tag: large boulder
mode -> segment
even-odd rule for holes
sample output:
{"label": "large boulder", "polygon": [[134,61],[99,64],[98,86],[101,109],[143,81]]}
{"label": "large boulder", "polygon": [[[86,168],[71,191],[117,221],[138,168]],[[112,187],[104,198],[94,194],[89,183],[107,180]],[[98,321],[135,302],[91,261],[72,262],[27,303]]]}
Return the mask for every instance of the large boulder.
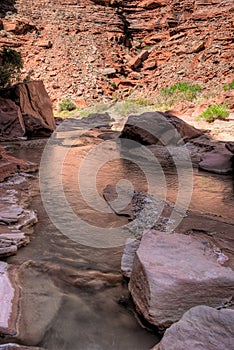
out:
{"label": "large boulder", "polygon": [[228,301],[234,292],[234,271],[229,267],[222,266],[218,263],[216,255],[212,249],[204,250],[204,243],[193,237],[181,234],[169,234],[162,232],[150,230],[143,235],[141,243],[136,253],[134,261],[129,285],[129,289],[138,311],[142,314],[147,321],[162,329],[168,327],[173,323],[178,321],[187,310],[194,306],[203,304],[208,306],[217,307]]}
{"label": "large boulder", "polygon": [[173,144],[179,144],[201,135],[201,131],[196,129],[177,117],[169,113],[155,112],[146,112],[139,115],[130,115],[121,133],[120,138],[128,139],[133,140],[141,144],[145,145],[160,144],[164,145]]}
{"label": "large boulder", "polygon": [[199,167],[200,169],[214,173],[221,174],[228,174],[232,172],[232,168],[233,160],[234,157],[232,153],[228,151],[222,150],[224,151],[217,150],[213,150],[213,151],[203,154],[202,157],[201,161],[199,163]]}
{"label": "large boulder", "polygon": [[152,350],[199,350],[197,349],[213,350],[220,349],[225,350],[229,350],[233,348],[234,340],[234,310],[227,309],[217,310],[213,308],[202,305],[192,308],[184,314],[181,320],[173,325],[168,329],[167,329],[161,342],[155,346]]}
{"label": "large boulder", "polygon": [[15,138],[21,137],[24,136],[25,132],[25,127],[22,115],[20,109],[20,107],[16,105],[13,101],[9,99],[5,99],[0,97],[0,139]]}
{"label": "large boulder", "polygon": [[[44,85],[42,81],[29,81],[31,82],[17,84],[8,89],[2,90],[1,95],[4,99],[11,100],[19,107],[21,115],[19,115],[19,122],[25,132],[26,136],[49,136],[55,129],[55,122],[52,109],[52,105],[49,97],[45,89]],[[2,135],[4,130],[1,130]],[[14,116],[17,115],[15,111]],[[9,135],[9,129],[7,135]]]}

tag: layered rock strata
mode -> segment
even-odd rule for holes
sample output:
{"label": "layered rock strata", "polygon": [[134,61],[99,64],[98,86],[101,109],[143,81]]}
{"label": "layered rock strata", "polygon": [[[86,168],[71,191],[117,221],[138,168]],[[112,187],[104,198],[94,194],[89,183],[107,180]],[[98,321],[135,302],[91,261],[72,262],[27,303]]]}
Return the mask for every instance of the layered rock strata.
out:
{"label": "layered rock strata", "polygon": [[33,137],[44,136],[49,136],[55,129],[55,122],[50,99],[46,91],[42,81],[30,81],[32,82],[22,83],[14,85],[10,88],[0,91],[0,140],[12,140],[25,136]]}
{"label": "layered rock strata", "polygon": [[197,306],[185,313],[180,321],[171,326],[166,332],[160,344],[156,345],[152,350],[196,350],[200,347],[202,349],[211,350],[221,348],[225,350],[228,350],[232,348],[234,339],[234,330],[233,326],[234,322],[234,310],[218,310],[205,306]]}
{"label": "layered rock strata", "polygon": [[24,75],[30,75],[33,69],[35,78],[44,80],[49,93],[55,101],[71,95],[75,100],[105,100],[114,94],[127,95],[132,89],[142,93],[147,92],[147,96],[152,95],[163,87],[171,85],[179,81],[188,81],[201,83],[205,90],[218,86],[230,82],[233,78],[232,54],[233,50],[233,16],[234,6],[232,0],[156,1],[119,0],[109,1],[92,0],[86,1],[66,0],[61,3],[55,0],[19,0],[9,3],[3,2],[1,13],[1,21],[0,46],[9,46],[21,50],[25,63]]}

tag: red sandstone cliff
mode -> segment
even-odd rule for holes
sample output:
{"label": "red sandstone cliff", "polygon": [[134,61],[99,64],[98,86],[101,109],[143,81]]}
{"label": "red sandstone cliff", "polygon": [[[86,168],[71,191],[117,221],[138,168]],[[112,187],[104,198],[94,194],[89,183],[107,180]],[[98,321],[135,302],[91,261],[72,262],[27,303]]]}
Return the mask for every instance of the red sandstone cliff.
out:
{"label": "red sandstone cliff", "polygon": [[212,88],[230,82],[234,77],[233,53],[234,49],[233,21],[234,4],[233,0],[197,0],[193,1],[159,0],[128,1],[114,0],[17,0],[7,1],[3,0],[1,4],[0,37],[0,46],[8,45],[22,52],[25,63],[25,76],[32,68],[35,73],[34,78],[44,80],[47,90],[54,101],[69,95],[75,99],[95,99],[99,100],[120,92],[124,95],[135,89],[152,94],[164,86],[172,85],[178,81],[193,81],[202,85],[206,88]]}

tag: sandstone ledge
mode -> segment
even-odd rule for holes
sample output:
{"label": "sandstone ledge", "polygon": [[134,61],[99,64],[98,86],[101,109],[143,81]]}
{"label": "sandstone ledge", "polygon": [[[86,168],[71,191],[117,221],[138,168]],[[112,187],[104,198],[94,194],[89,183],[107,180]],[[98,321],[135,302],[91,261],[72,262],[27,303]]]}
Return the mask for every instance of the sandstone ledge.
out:
{"label": "sandstone ledge", "polygon": [[234,294],[234,271],[229,267],[220,266],[217,260],[217,256],[204,252],[204,245],[195,238],[181,234],[167,234],[163,232],[155,231],[150,231],[145,233],[141,241],[140,246],[136,253],[129,285],[129,289],[138,310],[143,315],[146,320],[160,328],[164,328],[179,320],[185,312],[194,306],[203,304],[208,306],[217,307],[224,304]]}

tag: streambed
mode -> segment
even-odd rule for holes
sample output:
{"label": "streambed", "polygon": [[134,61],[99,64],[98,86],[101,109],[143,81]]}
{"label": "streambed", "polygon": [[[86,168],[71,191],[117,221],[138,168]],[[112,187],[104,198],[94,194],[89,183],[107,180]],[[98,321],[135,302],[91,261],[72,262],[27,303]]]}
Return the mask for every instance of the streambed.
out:
{"label": "streambed", "polygon": [[[121,277],[120,264],[123,246],[97,247],[80,244],[78,235],[78,241],[74,241],[55,227],[45,209],[41,199],[37,175],[33,180],[33,189],[32,208],[37,211],[39,221],[36,226],[29,246],[20,249],[17,255],[8,259],[9,263],[22,266],[21,278],[25,291],[22,295],[22,320],[26,323],[21,326],[21,341],[28,345],[37,345],[49,350],[68,350],[121,349],[147,350],[159,341],[159,336],[142,328],[137,321],[133,309],[124,307],[120,301],[128,297],[127,288]],[[49,189],[48,196],[58,195],[59,170],[62,172],[62,182],[67,201],[77,216],[92,225],[94,233],[96,228],[122,227],[128,223],[127,217],[120,217],[109,211],[104,213],[87,204],[78,186],[77,173],[82,161],[92,149],[103,140],[98,137],[103,130],[88,133],[74,144],[74,129],[69,138],[69,133],[62,131],[57,133],[57,142],[53,144],[51,164],[48,163],[48,172],[53,184]],[[193,170],[193,190],[189,209],[200,213],[219,216],[220,224],[229,235],[233,227],[234,207],[233,181],[231,176],[221,176]],[[134,163],[121,159],[113,144],[107,144],[107,149],[114,153],[113,159],[100,167],[100,156],[96,158],[92,156],[87,176],[81,180],[83,188],[90,188],[93,173],[97,174],[95,185],[100,196],[107,184],[116,184],[123,179],[127,179],[136,190],[147,191],[147,183],[144,172]],[[35,162],[39,164],[45,143],[41,139],[30,142],[9,144],[9,151],[15,156]],[[171,203],[175,202],[178,190],[177,172],[171,168],[164,170],[166,181],[166,200]],[[69,151],[61,170],[56,166],[57,160],[65,148]],[[181,227],[188,231],[194,224],[194,220],[199,220],[199,213],[193,218],[189,217]],[[153,168],[151,175],[158,186],[159,197],[162,193],[161,176],[158,180]],[[59,219],[69,226],[68,219],[65,215]],[[63,198],[61,193],[61,198],[57,197],[58,207]],[[204,228],[200,219],[200,232]],[[109,131],[110,139],[115,136]],[[76,227],[78,234],[81,227]],[[94,202],[97,198],[91,198]]]}

